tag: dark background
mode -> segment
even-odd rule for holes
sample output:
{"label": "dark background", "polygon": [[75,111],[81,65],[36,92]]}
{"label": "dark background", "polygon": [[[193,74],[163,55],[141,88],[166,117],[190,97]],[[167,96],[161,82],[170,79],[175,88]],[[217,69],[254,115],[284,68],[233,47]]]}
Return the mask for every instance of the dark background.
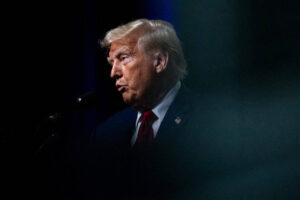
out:
{"label": "dark background", "polygon": [[299,67],[300,62],[299,42],[300,28],[299,1],[267,0],[256,1],[252,0],[240,1],[236,0],[224,1],[211,0],[139,1],[105,2],[89,0],[73,1],[53,1],[33,1],[5,3],[3,7],[2,39],[1,92],[1,128],[1,147],[4,169],[1,174],[5,177],[7,188],[17,188],[29,181],[28,176],[24,176],[32,166],[35,152],[43,137],[49,134],[49,130],[43,129],[37,130],[48,116],[71,105],[76,97],[88,91],[97,91],[101,96],[98,108],[74,113],[64,121],[62,134],[70,146],[75,146],[88,139],[89,134],[97,124],[125,106],[109,77],[109,68],[106,62],[106,52],[99,47],[98,42],[109,29],[137,18],[165,19],[173,24],[182,43],[188,64],[189,74],[185,81],[186,85],[231,110],[230,115],[224,116],[224,123],[238,121],[244,128],[257,131],[275,137],[284,133],[284,138],[280,138],[291,147],[286,150],[286,156],[300,152],[295,148],[299,141],[300,94]]}

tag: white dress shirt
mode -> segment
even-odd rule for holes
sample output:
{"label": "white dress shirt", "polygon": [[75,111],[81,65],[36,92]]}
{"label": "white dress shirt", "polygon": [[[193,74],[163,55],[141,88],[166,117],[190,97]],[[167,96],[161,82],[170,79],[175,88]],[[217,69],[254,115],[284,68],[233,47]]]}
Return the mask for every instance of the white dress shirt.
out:
{"label": "white dress shirt", "polygon": [[[163,121],[164,118],[167,111],[174,100],[181,86],[181,82],[179,80],[174,87],[169,91],[157,106],[152,109],[152,111],[158,118],[153,124],[152,126],[154,134],[154,139],[156,136],[158,131],[162,121]],[[133,146],[138,136],[138,131],[142,121],[141,117],[142,113],[140,112],[138,112],[134,133],[131,139],[131,146]]]}

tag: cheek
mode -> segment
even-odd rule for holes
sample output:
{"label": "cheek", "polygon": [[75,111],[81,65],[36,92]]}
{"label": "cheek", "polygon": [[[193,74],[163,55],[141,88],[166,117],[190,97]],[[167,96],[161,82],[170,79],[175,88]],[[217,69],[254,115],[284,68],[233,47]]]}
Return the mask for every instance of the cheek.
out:
{"label": "cheek", "polygon": [[129,87],[130,92],[133,93],[134,93],[138,96],[142,95],[143,91],[144,93],[145,88],[147,88],[151,81],[152,72],[150,68],[151,67],[146,64],[148,63],[135,63],[135,64],[131,66],[127,66],[126,70],[122,71],[124,72],[124,78],[126,81]]}
{"label": "cheek", "polygon": [[142,86],[143,86],[143,74],[139,71],[141,70],[129,70],[131,71],[127,71],[124,77],[125,78],[128,85],[131,89],[136,90]]}

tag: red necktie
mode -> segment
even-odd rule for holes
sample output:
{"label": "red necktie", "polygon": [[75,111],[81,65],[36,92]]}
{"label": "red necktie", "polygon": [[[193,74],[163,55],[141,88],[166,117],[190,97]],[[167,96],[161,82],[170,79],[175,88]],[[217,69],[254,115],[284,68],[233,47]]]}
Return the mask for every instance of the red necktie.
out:
{"label": "red necktie", "polygon": [[152,144],[154,137],[154,132],[152,126],[153,122],[159,118],[150,110],[143,113],[141,117],[142,121],[138,131],[138,136],[136,141],[133,147],[133,150],[130,158],[130,181],[132,189],[134,194],[133,196],[138,195],[136,196],[146,197],[150,198],[152,193],[153,187],[153,182],[152,178],[153,174],[152,164],[153,166],[152,149]]}
{"label": "red necktie", "polygon": [[147,111],[142,114],[142,120],[138,133],[138,137],[136,141],[135,146],[142,146],[147,147],[151,146],[152,142],[154,138],[154,134],[152,126],[153,122],[159,118],[151,111],[153,110],[148,110],[150,111]]}

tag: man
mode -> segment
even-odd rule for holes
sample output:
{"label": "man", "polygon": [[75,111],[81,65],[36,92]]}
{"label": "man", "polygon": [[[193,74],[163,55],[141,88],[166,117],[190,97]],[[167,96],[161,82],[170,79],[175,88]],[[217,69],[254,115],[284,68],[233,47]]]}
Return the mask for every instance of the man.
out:
{"label": "man", "polygon": [[154,21],[138,20],[110,31],[106,36],[102,43],[103,47],[109,48],[109,54],[108,61],[112,67],[111,72],[111,78],[116,79],[116,86],[118,90],[122,95],[125,102],[133,107],[137,110],[142,112],[153,108],[160,103],[163,98],[167,93],[179,80],[183,78],[186,72],[186,66],[179,40],[178,39],[172,26],[166,22],[162,21]]}
{"label": "man", "polygon": [[92,140],[93,143],[85,171],[86,180],[82,182],[86,188],[86,199],[257,199],[282,199],[299,195],[297,188],[299,173],[299,162],[294,159],[298,151],[289,152],[297,147],[296,141],[281,143],[276,138],[281,138],[286,141],[291,140],[280,133],[275,139],[264,129],[254,129],[248,126],[248,121],[242,126],[239,122],[240,112],[235,112],[236,105],[232,106],[226,99],[217,101],[213,98],[207,100],[201,99],[192,92],[187,89],[181,81],[186,73],[186,65],[180,43],[172,26],[166,21],[140,19],[118,27],[109,31],[102,42],[102,46],[109,49],[108,61],[111,66],[111,78],[115,79],[116,88],[121,94],[124,100],[130,107],[118,113],[101,124],[96,130]]}
{"label": "man", "polygon": [[[160,20],[152,20],[140,19],[116,28],[108,32],[102,42],[102,46],[109,49],[108,62],[111,66],[111,78],[115,79],[116,88],[122,95],[124,102],[131,106],[109,119],[97,128],[94,138],[97,160],[101,169],[100,175],[106,184],[101,183],[101,189],[95,187],[95,191],[101,191],[108,195],[107,191],[111,191],[110,195],[117,194],[123,197],[128,196],[132,198],[163,198],[169,196],[174,196],[176,190],[180,190],[182,174],[185,170],[179,168],[184,166],[182,162],[186,158],[183,154],[186,149],[184,141],[179,141],[184,133],[187,139],[192,134],[191,127],[196,130],[196,126],[192,126],[188,117],[192,118],[198,98],[181,83],[186,73],[186,65],[179,39],[170,23]],[[174,162],[178,163],[170,167]]]}

